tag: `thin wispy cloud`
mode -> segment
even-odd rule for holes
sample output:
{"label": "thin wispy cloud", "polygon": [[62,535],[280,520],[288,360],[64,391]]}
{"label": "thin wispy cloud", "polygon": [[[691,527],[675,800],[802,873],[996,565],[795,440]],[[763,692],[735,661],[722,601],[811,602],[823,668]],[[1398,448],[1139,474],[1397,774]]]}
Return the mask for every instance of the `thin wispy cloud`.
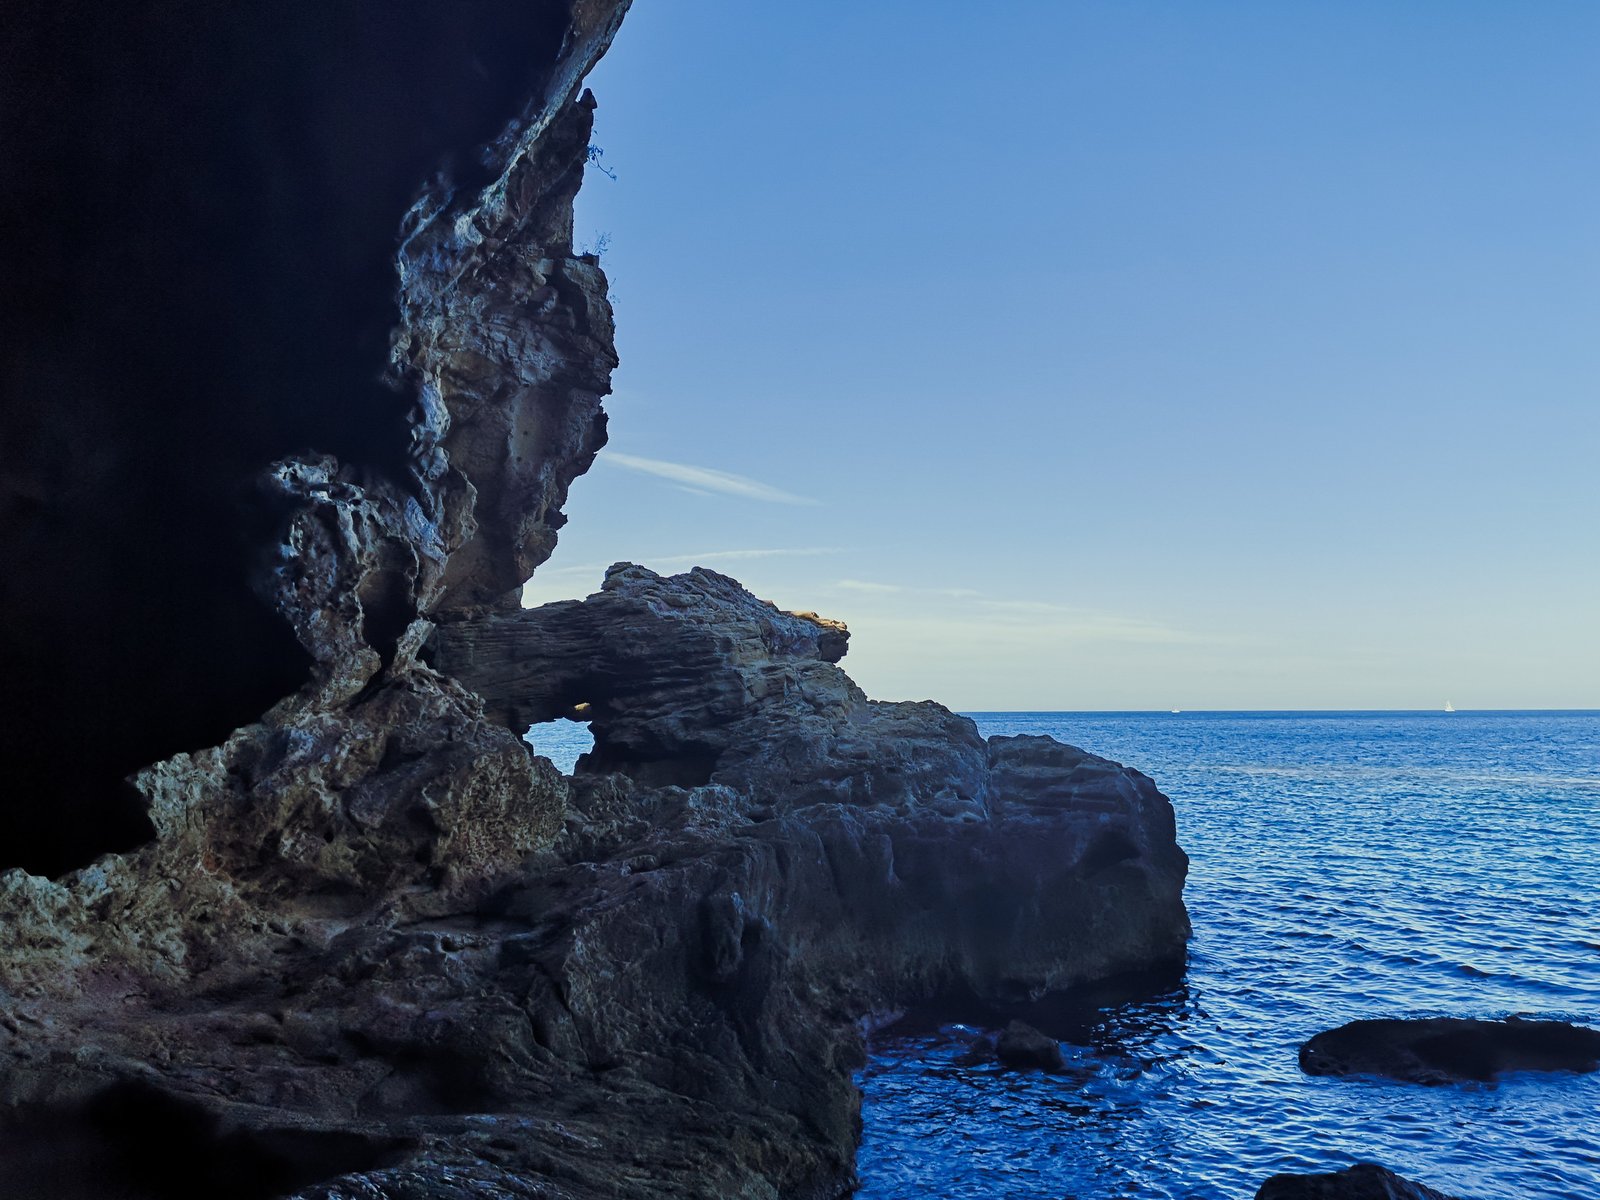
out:
{"label": "thin wispy cloud", "polygon": [[829,585],[835,590],[872,595],[900,595],[931,596],[949,598],[976,598],[982,594],[970,588],[940,588],[917,587],[853,579],[840,579]]}
{"label": "thin wispy cloud", "polygon": [[980,601],[980,606],[998,620],[1036,627],[1053,629],[1062,635],[1095,640],[1137,643],[1198,644],[1215,644],[1241,641],[1240,637],[1198,633],[1173,627],[1153,620],[1050,602],[987,598]]}
{"label": "thin wispy cloud", "polygon": [[[692,565],[707,565],[718,562],[749,561],[780,558],[825,556],[843,552],[841,547],[779,547],[717,550],[694,553],[681,553],[666,555],[640,555],[637,561],[650,568]],[[576,564],[539,567],[535,578],[601,575],[612,563],[586,562]]]}
{"label": "thin wispy cloud", "polygon": [[832,587],[837,590],[874,595],[881,595],[898,594],[906,590],[899,585],[851,579],[843,579],[835,582]]}
{"label": "thin wispy cloud", "polygon": [[1070,648],[1091,646],[1162,647],[1169,653],[1179,647],[1219,647],[1237,644],[1237,639],[1204,635],[1113,614],[1087,613],[1078,619],[1059,617],[1047,619],[995,619],[980,608],[969,612],[829,614],[845,617],[863,645],[871,644],[880,651],[899,645],[939,644],[948,647],[1047,656]]}
{"label": "thin wispy cloud", "polygon": [[598,462],[668,480],[683,489],[700,494],[718,494],[763,502],[796,505],[817,505],[817,500],[792,493],[732,472],[632,455],[608,450],[599,455]]}
{"label": "thin wispy cloud", "polygon": [[1152,644],[1216,643],[1216,637],[1175,628],[1154,620],[1045,601],[993,598],[971,588],[928,588],[854,579],[833,580],[827,590],[855,595],[863,603],[880,598],[895,603],[893,619],[899,625],[922,622],[948,636],[960,631],[968,639],[978,635],[990,640],[1019,638],[1043,644],[1051,642],[1102,642]]}
{"label": "thin wispy cloud", "polygon": [[703,564],[721,561],[740,561],[775,558],[796,557],[812,557],[841,553],[840,547],[799,547],[786,548],[739,549],[653,557],[646,560],[646,564],[657,563],[665,565]]}

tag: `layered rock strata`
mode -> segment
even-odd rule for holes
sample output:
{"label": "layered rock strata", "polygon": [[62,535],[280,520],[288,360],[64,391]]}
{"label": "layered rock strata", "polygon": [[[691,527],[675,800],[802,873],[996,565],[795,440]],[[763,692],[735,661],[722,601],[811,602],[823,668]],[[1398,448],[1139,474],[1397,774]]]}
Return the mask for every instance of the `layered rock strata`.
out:
{"label": "layered rock strata", "polygon": [[[571,204],[587,155],[592,104],[580,82],[617,28],[626,0],[439,7],[406,0],[349,21],[331,10],[297,25],[246,6],[136,5],[97,24],[67,6],[23,6],[6,115],[29,162],[19,211],[63,248],[85,215],[120,201],[126,219],[101,225],[102,251],[145,283],[137,319],[92,308],[101,273],[62,266],[51,293],[61,329],[7,359],[8,411],[47,449],[109,409],[103,458],[63,451],[57,488],[22,461],[6,477],[4,595],[13,695],[65,698],[103,667],[106,702],[127,711],[104,752],[45,702],[6,709],[9,837],[0,892],[0,1193],[10,1197],[297,1196],[349,1200],[491,1197],[836,1196],[851,1183],[863,1023],[946,992],[1004,1005],[1182,959],[1188,929],[1170,804],[1143,775],[1045,738],[989,739],[939,705],[873,703],[838,668],[848,635],[836,622],[778,611],[711,571],[669,578],[621,565],[589,600],[519,612],[517,588],[552,548],[567,487],[601,448],[613,331],[598,263],[572,251]],[[50,606],[104,566],[72,564],[171,517],[173,539],[126,586],[200,591],[217,615],[148,599],[108,612],[93,654],[71,650],[75,608]],[[88,80],[91,155],[75,167],[15,81],[33,78],[76,113],[51,71]],[[533,754],[519,735],[534,720],[577,715],[592,720],[597,747],[571,778]],[[488,82],[431,136],[366,138],[394,104],[397,78],[448,117],[466,77]],[[196,421],[195,478],[172,503],[115,482],[177,450]],[[143,151],[194,188],[172,212],[165,191],[136,184]],[[39,547],[91,521],[101,505],[110,532],[60,541],[67,564],[54,577]],[[64,381],[65,408],[12,401],[45,376]],[[310,114],[336,133],[332,147],[291,137]],[[230,268],[250,295],[236,313],[216,299]],[[111,110],[120,86],[142,100],[141,125]],[[137,675],[183,643],[147,696]],[[459,72],[419,70],[433,52]]]}

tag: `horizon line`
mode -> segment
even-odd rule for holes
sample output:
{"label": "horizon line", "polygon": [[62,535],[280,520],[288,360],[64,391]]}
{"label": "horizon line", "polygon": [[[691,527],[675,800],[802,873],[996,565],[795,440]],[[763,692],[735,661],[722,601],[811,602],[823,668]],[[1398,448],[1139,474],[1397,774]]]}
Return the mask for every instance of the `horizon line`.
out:
{"label": "horizon line", "polygon": [[1526,706],[1503,708],[1458,708],[1447,710],[1438,707],[1422,708],[1322,708],[1302,707],[1280,708],[1130,708],[1116,709],[1094,708],[1033,708],[1011,709],[955,708],[951,710],[964,715],[1082,714],[1087,715],[1169,715],[1258,713],[1271,714],[1304,713],[1348,714],[1361,713],[1388,714],[1419,714],[1458,715],[1466,713],[1543,713],[1600,714],[1600,707],[1557,707]]}

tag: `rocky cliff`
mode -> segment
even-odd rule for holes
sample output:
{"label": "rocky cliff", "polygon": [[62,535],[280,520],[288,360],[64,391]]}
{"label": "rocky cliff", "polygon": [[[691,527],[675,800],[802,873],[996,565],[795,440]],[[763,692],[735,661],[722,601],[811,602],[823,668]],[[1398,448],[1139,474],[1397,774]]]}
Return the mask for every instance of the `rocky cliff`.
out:
{"label": "rocky cliff", "polygon": [[[599,264],[572,250],[571,206],[587,156],[592,102],[580,85],[627,9],[620,0],[252,8],[179,3],[17,6],[4,71],[8,280],[1,532],[0,645],[6,670],[0,895],[0,1189],[7,1196],[389,1198],[836,1195],[851,1182],[862,1023],[941,994],[1008,1005],[1118,973],[1181,961],[1187,929],[1170,805],[1142,775],[1046,739],[990,739],[939,705],[871,702],[838,667],[848,636],[836,622],[778,611],[711,571],[668,578],[622,564],[589,600],[520,611],[518,586],[551,552],[568,486],[602,447],[613,331]],[[596,750],[565,777],[520,739],[528,724],[564,715],[592,721]]]}

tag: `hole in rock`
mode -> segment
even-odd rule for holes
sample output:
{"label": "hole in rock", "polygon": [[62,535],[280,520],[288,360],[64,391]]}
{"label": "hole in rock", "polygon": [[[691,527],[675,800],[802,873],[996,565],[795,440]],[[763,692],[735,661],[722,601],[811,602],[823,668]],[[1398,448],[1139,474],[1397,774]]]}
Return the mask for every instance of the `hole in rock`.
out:
{"label": "hole in rock", "polygon": [[81,1106],[38,1108],[16,1114],[0,1125],[0,1194],[11,1200],[211,1200],[224,1195],[235,1200],[270,1200],[319,1181],[350,1172],[368,1170],[398,1161],[412,1144],[403,1139],[294,1128],[230,1129],[199,1105],[146,1084],[129,1082],[112,1085]]}
{"label": "hole in rock", "polygon": [[523,739],[536,753],[549,759],[565,775],[573,774],[580,757],[591,753],[596,742],[589,721],[562,717],[531,725],[523,735]]}
{"label": "hole in rock", "polygon": [[1126,831],[1110,830],[1096,837],[1086,849],[1079,864],[1079,869],[1088,877],[1126,861],[1137,859],[1140,855],[1140,848]]}
{"label": "hole in rock", "polygon": [[[0,865],[54,875],[149,839],[152,831],[121,782],[132,771],[177,752],[214,744],[304,682],[310,664],[286,626],[254,596],[248,579],[283,518],[255,499],[253,482],[267,463],[305,449],[333,453],[357,475],[407,481],[408,398],[382,383],[395,311],[397,238],[407,209],[441,166],[464,188],[486,182],[490,167],[479,152],[537,90],[565,35],[567,5],[498,0],[463,5],[411,0],[359,5],[216,4],[213,0],[15,0],[6,7],[5,68],[0,73],[0,280],[0,328],[7,330],[0,365],[0,677],[6,681],[0,704]],[[389,588],[369,606],[370,634],[389,649],[411,615]]]}

